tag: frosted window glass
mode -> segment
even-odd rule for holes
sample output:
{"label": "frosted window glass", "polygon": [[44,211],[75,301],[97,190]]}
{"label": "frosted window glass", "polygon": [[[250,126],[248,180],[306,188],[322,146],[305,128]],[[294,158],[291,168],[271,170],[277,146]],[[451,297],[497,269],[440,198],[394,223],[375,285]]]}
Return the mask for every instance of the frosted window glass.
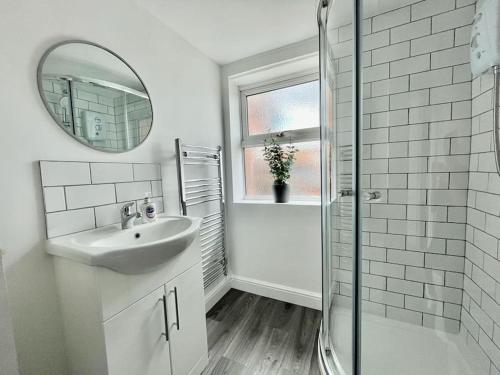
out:
{"label": "frosted window glass", "polygon": [[[290,196],[298,198],[320,198],[320,144],[318,140],[311,142],[303,142],[294,144],[300,150],[296,155],[296,160],[291,173],[291,178],[289,182],[290,188]],[[273,178],[269,171],[269,168],[262,155],[263,147],[253,147],[245,149],[245,170],[246,194],[248,198],[260,198],[273,196],[272,190]]]}
{"label": "frosted window glass", "polygon": [[319,126],[319,81],[313,81],[306,83],[248,96],[247,97],[248,127],[249,135],[264,134],[270,132],[276,132],[317,127]]}

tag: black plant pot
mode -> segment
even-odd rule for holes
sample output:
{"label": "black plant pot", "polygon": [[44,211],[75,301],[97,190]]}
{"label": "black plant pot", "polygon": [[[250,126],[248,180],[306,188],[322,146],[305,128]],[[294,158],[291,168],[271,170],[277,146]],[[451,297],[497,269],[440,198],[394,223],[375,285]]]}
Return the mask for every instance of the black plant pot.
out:
{"label": "black plant pot", "polygon": [[284,183],[285,184],[278,184],[274,183],[273,186],[273,190],[275,201],[275,203],[284,203],[288,202],[289,196],[289,188],[288,184]]}

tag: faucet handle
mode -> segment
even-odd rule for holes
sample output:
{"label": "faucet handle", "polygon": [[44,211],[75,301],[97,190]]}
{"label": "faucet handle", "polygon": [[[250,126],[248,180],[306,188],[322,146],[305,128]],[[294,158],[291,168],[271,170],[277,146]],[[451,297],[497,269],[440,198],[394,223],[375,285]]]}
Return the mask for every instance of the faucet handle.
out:
{"label": "faucet handle", "polygon": [[128,215],[127,216],[131,214],[131,207],[135,205],[135,203],[133,202],[129,202],[125,204],[121,207],[121,210],[122,216],[124,215]]}

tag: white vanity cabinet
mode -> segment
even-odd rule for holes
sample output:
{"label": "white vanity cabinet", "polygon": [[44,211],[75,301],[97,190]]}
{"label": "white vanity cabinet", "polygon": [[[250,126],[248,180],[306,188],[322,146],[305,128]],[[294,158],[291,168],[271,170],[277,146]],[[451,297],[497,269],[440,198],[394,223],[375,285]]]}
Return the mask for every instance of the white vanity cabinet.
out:
{"label": "white vanity cabinet", "polygon": [[[200,319],[200,311],[205,311],[204,294],[204,289],[199,287],[199,275],[202,273],[201,264],[198,265],[180,275],[166,285],[167,308],[169,320],[168,323],[170,327],[169,331],[172,371],[173,375],[189,375],[199,374],[205,366],[202,361],[208,351],[206,335],[200,336],[198,332],[202,331],[206,332],[206,319]],[[194,363],[193,358],[199,358],[198,363]],[[169,318],[173,316],[173,320]]]}
{"label": "white vanity cabinet", "polygon": [[94,267],[61,257],[54,257],[54,261],[63,320],[69,366],[71,375],[199,375],[208,363],[208,355],[201,259],[198,240],[195,240],[188,248],[154,271],[144,274],[123,274],[101,267]]}
{"label": "white vanity cabinet", "polygon": [[163,302],[164,288],[159,288],[104,323],[104,331],[107,359],[108,374],[134,375],[138,374],[151,375],[170,375],[170,346],[165,334],[165,323]]}

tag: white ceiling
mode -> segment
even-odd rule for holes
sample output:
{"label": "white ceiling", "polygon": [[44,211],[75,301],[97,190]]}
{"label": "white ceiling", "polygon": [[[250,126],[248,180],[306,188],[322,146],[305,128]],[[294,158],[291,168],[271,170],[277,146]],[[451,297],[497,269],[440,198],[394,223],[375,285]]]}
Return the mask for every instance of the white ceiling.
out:
{"label": "white ceiling", "polygon": [[[246,57],[277,48],[318,35],[316,16],[318,0],[136,0],[144,8],[206,55],[221,65]],[[411,4],[422,0],[363,0],[363,15],[367,17]],[[353,0],[333,0],[329,25],[344,25],[352,22]]]}
{"label": "white ceiling", "polygon": [[224,64],[312,37],[317,35],[316,10],[317,0],[140,0],[139,3],[155,16],[202,52],[220,64]]}

